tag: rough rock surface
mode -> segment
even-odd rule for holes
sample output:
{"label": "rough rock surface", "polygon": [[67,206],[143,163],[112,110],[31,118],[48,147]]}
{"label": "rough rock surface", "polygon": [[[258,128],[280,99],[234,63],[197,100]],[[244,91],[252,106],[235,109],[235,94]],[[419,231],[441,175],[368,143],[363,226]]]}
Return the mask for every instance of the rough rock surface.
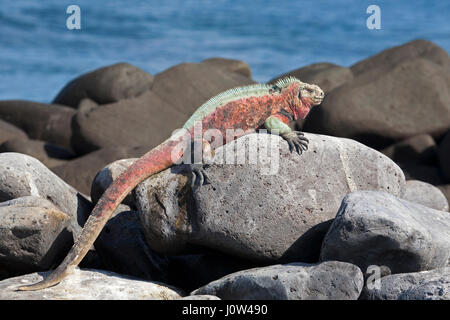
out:
{"label": "rough rock surface", "polygon": [[398,273],[423,271],[447,266],[450,255],[450,216],[448,212],[439,211],[405,200],[396,197],[386,192],[366,191],[358,191],[348,195],[343,199],[342,204],[322,244],[321,260],[333,260],[344,261],[357,264],[364,273],[370,265],[382,266],[387,269],[393,274]]}
{"label": "rough rock surface", "polygon": [[403,197],[404,199],[409,201],[418,203],[437,210],[444,211],[449,211],[449,204],[444,194],[436,187],[432,185],[425,182],[414,180],[407,180],[406,183],[406,189],[405,194]]}
{"label": "rough rock surface", "polygon": [[7,121],[25,131],[29,138],[39,140],[45,141],[69,148],[71,147],[72,129],[71,121],[76,111],[66,106],[50,104],[46,104],[21,100],[5,100],[0,102],[0,119]]}
{"label": "rough rock surface", "polygon": [[127,63],[118,63],[109,66],[103,67],[88,73],[82,75],[69,82],[58,94],[54,99],[53,103],[70,106],[76,108],[81,100],[85,98],[89,98],[99,104],[103,104],[110,103],[137,96],[150,89],[153,83],[153,76],[150,74],[134,66]]}
{"label": "rough rock surface", "polygon": [[[264,134],[251,134],[240,138],[216,150],[215,164],[205,169],[212,183],[190,189],[187,175],[179,174],[181,167],[173,167],[144,181],[136,189],[136,199],[148,243],[156,252],[179,253],[189,244],[195,244],[216,249],[248,259],[261,260],[273,260],[313,262],[317,261],[321,242],[330,222],[335,216],[343,197],[351,191],[370,189],[387,191],[399,196],[403,195],[405,183],[403,174],[399,167],[388,158],[380,153],[352,140],[309,134],[305,135],[310,141],[309,150],[300,156],[289,151],[288,144],[279,136]],[[240,150],[238,159],[234,158],[234,149]],[[223,164],[229,158],[235,165]],[[259,163],[253,162],[258,154]]]}
{"label": "rough rock surface", "polygon": [[52,203],[45,199],[34,197],[24,197],[0,203],[0,276],[9,276],[23,274],[35,271],[45,270],[51,267],[70,247],[72,243],[72,236],[66,229],[70,222],[70,217],[56,208]]}
{"label": "rough rock surface", "polygon": [[380,278],[379,287],[364,288],[361,298],[369,300],[450,300],[450,267],[448,267],[427,271],[412,273],[407,273],[391,275]]}
{"label": "rough rock surface", "polygon": [[167,286],[161,283],[142,281],[135,278],[127,277],[116,273],[99,270],[83,270],[76,268],[73,273],[61,281],[58,285],[38,291],[16,291],[15,289],[20,286],[34,283],[42,280],[49,272],[35,273],[0,281],[0,300],[108,300],[171,300],[181,298],[182,294],[178,289]]}
{"label": "rough rock surface", "polygon": [[423,58],[418,58],[411,60],[407,60],[382,73],[375,69],[364,73],[329,93],[319,108],[313,108],[306,119],[303,127],[304,131],[326,134],[354,139],[374,147],[383,147],[390,143],[421,134],[429,134],[437,138],[450,128],[450,72],[446,72],[441,66]]}
{"label": "rough rock surface", "polygon": [[83,225],[92,208],[91,203],[86,199],[76,190],[63,181],[41,163],[37,160],[29,156],[17,153],[0,153],[0,194],[0,201],[6,201],[17,198],[27,196],[31,196],[40,197],[48,200],[54,204],[58,209],[66,214],[70,217],[70,225],[68,229],[75,237],[81,229],[80,225]]}
{"label": "rough rock surface", "polygon": [[231,274],[210,283],[192,292],[193,295],[214,295],[225,300],[237,299],[252,300],[256,299],[277,300],[357,300],[364,285],[363,275],[360,269],[354,265],[348,263],[333,261],[315,264],[294,263],[250,269]]}
{"label": "rough rock surface", "polygon": [[26,139],[27,137],[26,133],[22,130],[14,125],[0,119],[0,144],[4,143],[6,141],[14,139]]}

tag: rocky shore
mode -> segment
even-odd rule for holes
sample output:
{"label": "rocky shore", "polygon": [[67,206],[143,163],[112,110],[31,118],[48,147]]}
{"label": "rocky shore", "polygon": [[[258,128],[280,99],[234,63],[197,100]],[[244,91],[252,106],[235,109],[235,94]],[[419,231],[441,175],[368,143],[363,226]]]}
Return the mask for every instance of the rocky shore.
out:
{"label": "rocky shore", "polygon": [[[219,148],[210,166],[206,168],[211,184],[190,187],[188,176],[178,167],[168,169],[144,181],[126,198],[105,227],[79,268],[57,286],[34,292],[17,292],[15,287],[40,280],[64,258],[95,205],[108,185],[136,159],[171,135],[206,100],[227,89],[254,83],[248,63],[215,57],[198,63],[182,63],[153,76],[125,62],[98,69],[74,79],[63,88],[50,104],[18,100],[0,102],[0,299],[246,299],[310,299],[429,300],[450,299],[450,62],[447,52],[427,40],[417,40],[381,52],[348,68],[328,63],[313,64],[287,73],[305,82],[318,84],[327,93],[322,105],[313,109],[306,119],[292,124],[310,140],[309,149],[300,156],[290,152],[287,143],[279,137],[256,133],[244,136]],[[250,161],[255,156],[276,155],[276,174],[266,174],[272,169],[267,161]],[[224,158],[235,150],[244,162],[237,165],[224,164]]]}

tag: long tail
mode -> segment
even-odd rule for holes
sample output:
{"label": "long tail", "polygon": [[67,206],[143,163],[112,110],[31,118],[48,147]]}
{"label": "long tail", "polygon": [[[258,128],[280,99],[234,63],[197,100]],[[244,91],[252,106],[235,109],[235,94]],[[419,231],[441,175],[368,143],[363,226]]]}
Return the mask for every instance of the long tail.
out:
{"label": "long tail", "polygon": [[98,236],[104,226],[114,211],[127,195],[141,182],[150,176],[159,172],[173,165],[177,159],[173,159],[172,151],[179,141],[170,139],[148,152],[129,167],[106,189],[103,195],[91,213],[75,243],[64,260],[50,275],[40,282],[27,286],[23,286],[16,289],[20,291],[28,291],[44,289],[53,286],[57,284],[77,266],[84,257]]}

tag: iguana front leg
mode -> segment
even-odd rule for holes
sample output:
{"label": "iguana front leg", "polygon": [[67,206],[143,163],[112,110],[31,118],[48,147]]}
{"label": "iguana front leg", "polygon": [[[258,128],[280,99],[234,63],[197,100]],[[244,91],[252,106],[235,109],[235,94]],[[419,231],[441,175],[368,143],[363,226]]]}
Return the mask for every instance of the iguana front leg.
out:
{"label": "iguana front leg", "polygon": [[270,132],[277,130],[276,131],[281,137],[286,140],[289,146],[291,152],[295,149],[298,154],[301,155],[303,151],[307,151],[309,141],[302,132],[294,131],[287,125],[291,119],[287,113],[277,113],[268,117],[264,123],[265,128]]}

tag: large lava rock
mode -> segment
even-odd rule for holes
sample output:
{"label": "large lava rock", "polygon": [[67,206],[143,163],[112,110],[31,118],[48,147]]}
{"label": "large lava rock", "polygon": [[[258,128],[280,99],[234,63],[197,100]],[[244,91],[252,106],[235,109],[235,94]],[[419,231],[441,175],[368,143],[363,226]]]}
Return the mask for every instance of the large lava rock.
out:
{"label": "large lava rock", "polygon": [[382,266],[389,273],[399,273],[423,271],[447,266],[450,255],[450,213],[436,210],[399,198],[386,192],[368,191],[357,191],[346,196],[322,244],[321,260],[331,260],[344,261],[357,264],[364,273],[370,265]]}
{"label": "large lava rock", "polygon": [[421,134],[429,134],[436,137],[440,136],[450,128],[450,74],[440,66],[424,58],[419,58],[412,60],[407,60],[382,73],[375,69],[364,73],[329,93],[319,108],[313,108],[305,121],[303,129],[306,131],[327,134],[355,139],[371,146],[380,147],[392,142]]}
{"label": "large lava rock", "polygon": [[7,121],[25,131],[29,138],[39,140],[45,141],[70,148],[72,135],[72,119],[76,112],[71,108],[61,105],[40,103],[21,100],[5,100],[0,102],[0,119]]}
{"label": "large lava rock", "polygon": [[153,76],[150,74],[134,66],[127,63],[119,63],[103,67],[80,76],[69,82],[58,94],[53,101],[53,103],[70,106],[76,108],[82,99],[88,98],[94,101],[98,104],[103,104],[110,103],[137,96],[152,88],[153,80]]}
{"label": "large lava rock", "polygon": [[6,276],[17,275],[37,271],[47,270],[53,266],[70,247],[72,243],[72,235],[66,229],[69,225],[70,221],[70,217],[66,214],[60,211],[56,206],[46,199],[30,196],[28,196],[0,203],[0,276]]}
{"label": "large lava rock", "polygon": [[362,294],[361,298],[369,300],[450,300],[450,267],[446,267],[427,271],[412,273],[395,274],[383,277],[379,280],[378,286],[365,287]]}
{"label": "large lava rock", "polygon": [[435,44],[427,40],[420,39],[418,40],[411,41],[402,45],[393,47],[383,51],[375,55],[361,61],[351,66],[351,70],[355,75],[359,75],[368,71],[378,69],[380,72],[387,71],[398,64],[408,60],[419,58],[423,58],[443,67],[448,67],[450,63],[448,55],[446,51]]}
{"label": "large lava rock", "polygon": [[61,281],[58,285],[37,291],[16,291],[17,287],[38,282],[48,275],[48,272],[40,273],[35,273],[0,281],[0,300],[171,300],[181,298],[183,293],[178,289],[156,282],[143,281],[139,279],[101,270],[82,270],[75,268],[72,273]]}
{"label": "large lava rock", "polygon": [[5,121],[1,120],[0,121],[0,144],[13,139],[24,139],[28,138],[24,131],[17,127]]}
{"label": "large lava rock", "polygon": [[313,265],[300,263],[294,263],[283,265],[274,265],[266,267],[250,269],[231,274],[210,283],[192,292],[193,295],[214,295],[227,300],[277,300],[357,300],[364,285],[363,275],[360,269],[353,264],[333,261]]}
{"label": "large lava rock", "polygon": [[380,153],[352,140],[311,134],[305,136],[310,140],[309,149],[300,156],[289,151],[287,142],[278,136],[263,134],[251,134],[240,138],[216,150],[215,164],[205,169],[212,183],[191,189],[188,185],[190,181],[180,167],[173,167],[151,177],[139,185],[136,190],[136,202],[140,212],[147,240],[152,249],[164,253],[180,253],[191,244],[205,246],[245,258],[261,261],[271,261],[279,259],[310,262],[317,261],[321,242],[345,195],[350,192],[360,190],[383,190],[399,196],[403,195],[405,184],[403,173],[397,165]]}
{"label": "large lava rock", "polygon": [[17,153],[0,153],[0,201],[6,201],[26,196],[33,196],[43,198],[48,200],[52,203],[61,211],[70,217],[69,231],[73,233],[74,237],[78,234],[92,208],[92,204],[76,190],[62,180],[36,159],[26,155]]}
{"label": "large lava rock", "polygon": [[428,183],[422,181],[414,180],[407,180],[406,183],[406,187],[405,194],[403,198],[409,201],[418,203],[437,210],[444,211],[449,211],[449,205],[448,201],[442,191],[436,187]]}

